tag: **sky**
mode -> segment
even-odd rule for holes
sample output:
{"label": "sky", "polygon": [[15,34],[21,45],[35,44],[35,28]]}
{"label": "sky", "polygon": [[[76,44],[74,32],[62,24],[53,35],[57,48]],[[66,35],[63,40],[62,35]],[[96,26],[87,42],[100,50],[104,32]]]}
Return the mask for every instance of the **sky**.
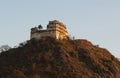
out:
{"label": "sky", "polygon": [[48,22],[54,20],[58,20],[62,22],[66,25],[68,31],[71,36],[75,36],[76,39],[86,39],[90,41],[95,45],[99,45],[100,47],[105,48],[110,51],[113,55],[119,58],[120,58],[120,35],[119,37],[120,31],[120,0],[0,0],[0,46],[3,45],[8,45],[12,47],[13,47],[19,44],[20,43],[30,39],[30,30],[31,28],[39,25],[40,24],[42,25],[44,29],[45,29]]}

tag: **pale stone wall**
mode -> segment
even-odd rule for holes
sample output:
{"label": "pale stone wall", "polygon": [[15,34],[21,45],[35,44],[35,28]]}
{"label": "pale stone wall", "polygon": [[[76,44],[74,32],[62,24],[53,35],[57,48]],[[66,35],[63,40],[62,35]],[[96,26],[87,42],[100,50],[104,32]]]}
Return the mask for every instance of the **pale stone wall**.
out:
{"label": "pale stone wall", "polygon": [[[35,38],[35,39],[41,39],[42,37],[45,37],[48,36],[56,39],[67,39],[68,38],[68,32],[67,33],[66,26],[63,23],[58,22],[58,21],[54,20],[54,21],[50,21],[49,24],[47,25],[47,29],[46,30],[37,30],[37,28],[35,28],[35,30],[31,30],[31,40],[32,38]],[[33,29],[34,29],[34,28]]]}
{"label": "pale stone wall", "polygon": [[40,38],[40,34],[38,33],[35,33],[31,34],[31,40],[32,38],[39,39]]}
{"label": "pale stone wall", "polygon": [[66,39],[68,36],[69,35],[65,32],[59,31],[57,29],[56,34],[56,38],[59,39]]}
{"label": "pale stone wall", "polygon": [[42,33],[36,32],[35,34],[35,32],[31,34],[31,40],[33,38],[38,39],[42,39],[40,38],[48,36],[51,37],[56,38],[56,32],[54,31],[46,31],[44,32],[40,32]]}
{"label": "pale stone wall", "polygon": [[57,24],[56,27],[56,31],[57,39],[66,39],[64,38],[68,37],[68,33],[65,27],[63,26],[61,26]]}

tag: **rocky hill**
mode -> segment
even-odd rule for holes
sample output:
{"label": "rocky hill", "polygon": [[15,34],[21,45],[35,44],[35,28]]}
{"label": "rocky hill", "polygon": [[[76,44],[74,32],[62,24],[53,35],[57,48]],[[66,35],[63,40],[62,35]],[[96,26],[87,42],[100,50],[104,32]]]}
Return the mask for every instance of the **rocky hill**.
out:
{"label": "rocky hill", "polygon": [[74,40],[56,40],[52,38],[46,38],[39,40],[35,40],[33,39],[29,41],[24,45],[21,44],[21,46],[17,48],[13,48],[8,51],[0,53],[0,78],[120,78],[120,62],[112,55],[111,55],[109,51],[103,48],[101,48],[98,46],[93,45],[92,43],[86,40],[80,40],[82,39]]}

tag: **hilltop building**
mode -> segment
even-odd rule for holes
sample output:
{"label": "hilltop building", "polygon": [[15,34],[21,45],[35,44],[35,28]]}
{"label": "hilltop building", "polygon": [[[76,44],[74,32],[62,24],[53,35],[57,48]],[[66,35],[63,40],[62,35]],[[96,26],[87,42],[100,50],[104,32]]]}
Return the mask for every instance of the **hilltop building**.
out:
{"label": "hilltop building", "polygon": [[37,27],[31,28],[31,40],[32,38],[39,39],[46,37],[50,37],[61,40],[64,39],[68,39],[68,33],[65,25],[62,23],[56,20],[52,21],[49,21],[48,26],[47,24],[47,29],[42,29],[42,26],[40,25]]}

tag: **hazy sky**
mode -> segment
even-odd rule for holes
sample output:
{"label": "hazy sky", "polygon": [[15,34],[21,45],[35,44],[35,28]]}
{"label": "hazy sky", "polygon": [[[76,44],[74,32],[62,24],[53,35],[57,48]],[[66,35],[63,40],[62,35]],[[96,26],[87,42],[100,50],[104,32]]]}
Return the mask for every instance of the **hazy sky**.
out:
{"label": "hazy sky", "polygon": [[29,40],[30,36],[30,28],[36,26],[40,24],[45,28],[46,28],[46,26],[50,20],[58,20],[66,24],[68,32],[73,36],[75,36],[75,38],[86,39],[90,41],[95,45],[99,45],[99,46],[107,49],[113,54],[117,57],[120,57],[120,11],[120,0],[0,0],[0,45],[4,45],[7,44],[10,46],[14,46],[26,40]]}

